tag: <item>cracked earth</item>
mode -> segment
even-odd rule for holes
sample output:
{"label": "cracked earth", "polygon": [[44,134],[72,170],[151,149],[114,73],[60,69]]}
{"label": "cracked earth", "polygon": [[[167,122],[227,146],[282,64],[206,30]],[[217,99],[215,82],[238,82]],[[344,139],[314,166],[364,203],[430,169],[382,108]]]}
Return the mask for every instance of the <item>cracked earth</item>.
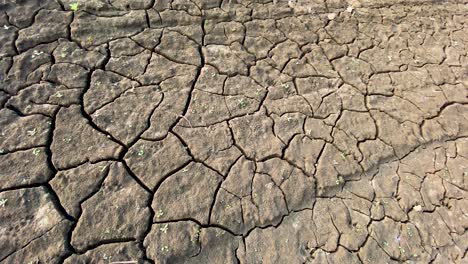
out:
{"label": "cracked earth", "polygon": [[468,6],[465,0],[430,1],[426,0],[315,0],[311,1],[223,0],[7,0],[0,4],[0,263],[421,263],[468,263]]}

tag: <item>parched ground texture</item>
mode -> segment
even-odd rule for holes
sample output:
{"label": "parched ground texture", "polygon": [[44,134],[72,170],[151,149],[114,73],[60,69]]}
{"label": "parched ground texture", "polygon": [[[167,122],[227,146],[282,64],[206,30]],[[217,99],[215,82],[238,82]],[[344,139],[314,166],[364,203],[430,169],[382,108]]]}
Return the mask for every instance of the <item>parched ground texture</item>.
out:
{"label": "parched ground texture", "polygon": [[301,1],[143,0],[6,0],[0,4],[0,263],[447,263],[468,263],[468,6],[465,0],[438,1],[416,0],[327,0]]}

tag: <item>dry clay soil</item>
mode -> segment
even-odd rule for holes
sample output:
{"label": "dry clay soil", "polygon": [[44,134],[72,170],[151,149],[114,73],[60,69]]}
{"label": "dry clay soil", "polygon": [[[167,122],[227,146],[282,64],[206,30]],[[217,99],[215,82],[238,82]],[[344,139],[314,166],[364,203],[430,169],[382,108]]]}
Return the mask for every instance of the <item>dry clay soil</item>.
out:
{"label": "dry clay soil", "polygon": [[296,1],[150,0],[6,0],[0,4],[0,263],[247,263],[468,263],[468,6],[466,0],[437,1],[417,0],[330,0]]}

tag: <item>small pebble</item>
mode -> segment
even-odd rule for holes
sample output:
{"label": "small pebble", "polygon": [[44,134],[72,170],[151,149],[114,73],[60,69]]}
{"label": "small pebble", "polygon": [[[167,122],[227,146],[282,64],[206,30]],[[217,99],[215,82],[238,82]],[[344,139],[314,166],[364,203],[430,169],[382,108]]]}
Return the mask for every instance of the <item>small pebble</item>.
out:
{"label": "small pebble", "polygon": [[336,14],[334,13],[329,13],[327,17],[329,20],[334,20],[336,18]]}

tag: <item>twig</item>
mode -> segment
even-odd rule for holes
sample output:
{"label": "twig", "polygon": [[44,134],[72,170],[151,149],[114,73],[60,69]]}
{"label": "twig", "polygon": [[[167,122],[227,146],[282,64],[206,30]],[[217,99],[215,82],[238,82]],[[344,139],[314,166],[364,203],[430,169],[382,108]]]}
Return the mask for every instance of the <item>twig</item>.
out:
{"label": "twig", "polygon": [[189,119],[188,120],[185,116],[171,112],[172,111],[166,111],[177,116],[186,120],[188,123],[191,129],[192,127],[193,129],[193,127]]}

